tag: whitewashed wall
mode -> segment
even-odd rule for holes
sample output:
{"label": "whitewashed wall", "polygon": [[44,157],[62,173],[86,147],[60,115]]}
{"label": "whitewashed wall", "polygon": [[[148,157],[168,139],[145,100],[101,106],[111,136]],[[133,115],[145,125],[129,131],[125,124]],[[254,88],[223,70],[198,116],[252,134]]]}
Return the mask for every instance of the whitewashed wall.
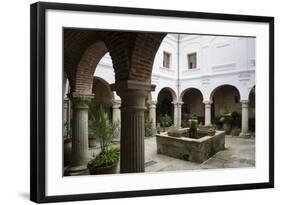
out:
{"label": "whitewashed wall", "polygon": [[[239,92],[241,100],[247,100],[249,96],[249,92],[255,84],[255,38],[236,37],[214,36],[186,35],[182,35],[170,34],[164,38],[155,57],[152,74],[152,83],[156,85],[156,90],[152,94],[152,99],[157,100],[158,94],[162,88],[167,87],[171,88],[179,99],[184,90],[191,88],[196,88],[200,90],[203,95],[204,100],[209,100],[213,90],[219,86],[227,84],[236,87]],[[104,79],[110,84],[115,82],[114,73],[110,57],[107,53],[99,64],[94,75]],[[187,54],[197,52],[197,65],[196,69],[188,70],[188,65]],[[163,68],[163,51],[171,53],[171,69]],[[179,87],[178,85],[178,75],[179,77]]]}

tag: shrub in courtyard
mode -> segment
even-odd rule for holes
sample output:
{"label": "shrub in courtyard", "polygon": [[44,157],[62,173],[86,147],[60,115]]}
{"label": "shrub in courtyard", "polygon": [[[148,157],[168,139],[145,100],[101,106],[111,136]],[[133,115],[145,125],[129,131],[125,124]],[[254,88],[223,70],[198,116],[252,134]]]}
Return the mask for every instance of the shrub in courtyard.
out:
{"label": "shrub in courtyard", "polygon": [[190,119],[189,122],[189,126],[188,137],[193,138],[197,138],[197,137],[198,121],[195,119]]}
{"label": "shrub in courtyard", "polygon": [[208,124],[208,136],[214,136],[216,132],[216,126],[210,124],[209,126]]}
{"label": "shrub in courtyard", "polygon": [[236,128],[238,127],[234,128],[231,130],[231,135],[234,136],[239,136],[240,132],[241,132],[240,128]]}
{"label": "shrub in courtyard", "polygon": [[171,117],[167,114],[166,114],[160,117],[160,124],[164,127],[166,128],[171,126],[172,122],[172,121]]}
{"label": "shrub in courtyard", "polygon": [[176,137],[180,137],[181,135],[181,134],[178,129],[178,128],[173,125],[173,127],[172,125],[169,129],[168,135],[171,136]]}
{"label": "shrub in courtyard", "polygon": [[237,125],[235,124],[239,123],[239,114],[235,111],[234,111],[230,108],[228,109],[221,109],[220,112],[220,117],[219,122],[223,124],[223,129],[225,130],[226,134],[230,134],[232,126]]}
{"label": "shrub in courtyard", "polygon": [[153,136],[155,133],[155,129],[153,127],[153,121],[150,119],[145,119],[144,125],[145,131],[145,136],[148,137]]}
{"label": "shrub in courtyard", "polygon": [[112,140],[116,137],[118,129],[118,123],[111,122],[109,119],[108,112],[101,106],[97,109],[96,109],[94,113],[92,113],[91,119],[93,122],[92,128],[97,137],[98,137],[101,149],[101,151],[96,157],[94,154],[88,163],[88,167],[90,171],[91,174],[100,174],[115,173],[119,159],[119,149],[115,148],[112,147]]}

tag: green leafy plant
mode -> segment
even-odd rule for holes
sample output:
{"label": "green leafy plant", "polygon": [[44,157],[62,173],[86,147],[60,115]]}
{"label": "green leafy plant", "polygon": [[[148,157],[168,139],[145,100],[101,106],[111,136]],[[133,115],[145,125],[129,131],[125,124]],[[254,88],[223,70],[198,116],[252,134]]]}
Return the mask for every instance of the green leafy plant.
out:
{"label": "green leafy plant", "polygon": [[153,127],[153,121],[149,119],[145,119],[144,125],[145,131],[145,136],[151,136],[155,134],[155,129]]}
{"label": "green leafy plant", "polygon": [[179,132],[178,128],[173,125],[173,127],[172,125],[169,129],[169,133],[175,134],[179,133]]}
{"label": "green leafy plant", "polygon": [[240,128],[236,127],[235,129],[234,127],[231,131],[231,135],[235,136],[239,136],[240,132],[241,132]]}
{"label": "green leafy plant", "polygon": [[231,130],[232,126],[236,125],[240,120],[239,119],[239,115],[236,111],[232,111],[234,110],[230,108],[226,109],[225,107],[225,109],[221,109],[220,112],[220,118],[219,120],[221,124],[222,122],[225,131],[226,131],[227,134],[229,134]]}
{"label": "green leafy plant", "polygon": [[169,136],[177,137],[181,137],[181,134],[178,128],[173,125],[173,126],[170,127],[168,133]]}
{"label": "green leafy plant", "polygon": [[[115,149],[117,148],[112,148],[112,140],[116,137],[118,130],[118,123],[111,122],[109,119],[108,112],[101,106],[97,107],[99,108],[94,108],[89,110],[93,111],[88,119],[94,124],[90,125],[93,132],[95,136],[96,135],[99,140],[101,151],[98,156],[93,156],[88,163],[88,166],[92,166],[96,167],[96,165],[101,166],[108,166],[109,162],[116,162],[116,164],[119,160],[119,152]],[[100,163],[104,161],[104,164]]]}
{"label": "green leafy plant", "polygon": [[219,121],[222,123],[226,123],[233,124],[236,122],[234,121],[239,121],[239,114],[235,111],[234,111],[230,108],[226,109],[221,109],[220,112],[220,117]]}
{"label": "green leafy plant", "polygon": [[100,154],[95,157],[95,156],[92,157],[88,163],[88,166],[93,167],[105,167],[113,165],[118,163],[120,154],[120,149],[118,148],[113,148],[115,149],[111,149],[105,152],[101,152]]}
{"label": "green leafy plant", "polygon": [[210,125],[208,127],[208,135],[211,136],[215,135],[216,131],[216,126]]}
{"label": "green leafy plant", "polygon": [[160,122],[163,127],[170,127],[172,123],[172,120],[170,116],[166,114],[160,117]]}
{"label": "green leafy plant", "polygon": [[188,137],[193,138],[197,138],[197,137],[198,121],[194,119],[190,119],[192,120],[189,120],[189,126]]}
{"label": "green leafy plant", "polygon": [[193,120],[197,120],[197,115],[195,114],[190,114],[190,119]]}

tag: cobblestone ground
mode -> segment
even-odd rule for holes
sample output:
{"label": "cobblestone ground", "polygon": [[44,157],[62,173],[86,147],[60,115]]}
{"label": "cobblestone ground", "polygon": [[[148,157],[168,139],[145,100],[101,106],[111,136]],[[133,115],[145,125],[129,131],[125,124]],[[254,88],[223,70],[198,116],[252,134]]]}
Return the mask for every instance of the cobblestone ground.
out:
{"label": "cobblestone ground", "polygon": [[201,164],[177,159],[156,153],[156,137],[146,138],[145,141],[145,160],[146,158],[145,171],[148,172],[170,171],[185,170],[211,169],[222,168],[230,168],[255,167],[255,139],[251,138],[251,139],[240,138],[238,137],[226,136],[225,147],[227,148],[224,150],[219,152],[205,162]]}

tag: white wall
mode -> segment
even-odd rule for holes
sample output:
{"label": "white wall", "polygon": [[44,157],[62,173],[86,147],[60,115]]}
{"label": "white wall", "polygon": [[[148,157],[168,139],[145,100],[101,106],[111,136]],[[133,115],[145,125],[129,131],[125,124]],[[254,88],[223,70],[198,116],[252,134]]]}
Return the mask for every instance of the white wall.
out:
{"label": "white wall", "polygon": [[[219,86],[226,84],[236,87],[239,91],[241,100],[247,100],[250,91],[255,84],[255,38],[212,36],[188,35],[181,34],[178,42],[178,35],[174,34],[168,34],[163,40],[156,54],[153,66],[152,75],[152,83],[156,85],[156,90],[152,94],[152,99],[156,101],[160,90],[165,87],[169,87],[175,91],[178,98],[183,91],[189,88],[196,88],[200,90],[203,95],[204,100],[209,100],[213,90]],[[100,62],[96,70],[95,75],[105,79],[109,83],[114,83],[114,73],[110,56],[107,54]],[[197,53],[197,65],[196,69],[188,69],[188,64],[187,55],[193,53]],[[163,52],[171,53],[170,62],[171,68],[163,68]],[[177,79],[179,79],[179,92],[177,86]],[[178,65],[180,75],[178,76]],[[179,54],[178,52],[179,45]]]}
{"label": "white wall", "polygon": [[[29,81],[29,4],[35,1],[10,0],[12,1],[2,1],[0,16],[1,16],[1,36],[0,40],[1,50],[1,64],[0,87],[1,91],[0,112],[1,135],[0,154],[1,163],[0,186],[1,195],[0,204],[35,204],[28,201],[29,185]],[[281,183],[281,177],[279,173],[281,172],[281,149],[275,149],[276,179],[276,189],[270,189],[252,190],[229,192],[210,193],[148,197],[107,200],[61,203],[56,204],[99,204],[108,205],[113,204],[120,205],[133,204],[137,205],[150,204],[213,204],[217,205],[258,204],[276,204],[280,201]],[[275,44],[275,50],[278,55],[281,53],[281,19],[280,6],[278,1],[250,1],[240,0],[232,1],[216,0],[210,1],[198,0],[189,2],[185,0],[162,1],[140,0],[131,1],[129,0],[84,0],[83,3],[92,4],[103,4],[107,5],[140,7],[196,11],[210,12],[231,13],[255,15],[268,15],[276,17]],[[281,96],[280,92],[276,92],[275,99],[275,106],[276,125],[280,125],[281,121],[279,117],[281,113],[280,107],[281,101]],[[281,63],[280,58],[276,58],[275,64],[276,90],[281,87],[281,82],[279,79],[281,76]],[[276,129],[275,140],[276,148],[280,147],[281,143],[280,137],[281,133],[280,129]],[[75,3],[82,3],[81,1],[75,0],[60,0],[60,2]],[[59,0],[47,0],[53,2],[55,2]]]}

